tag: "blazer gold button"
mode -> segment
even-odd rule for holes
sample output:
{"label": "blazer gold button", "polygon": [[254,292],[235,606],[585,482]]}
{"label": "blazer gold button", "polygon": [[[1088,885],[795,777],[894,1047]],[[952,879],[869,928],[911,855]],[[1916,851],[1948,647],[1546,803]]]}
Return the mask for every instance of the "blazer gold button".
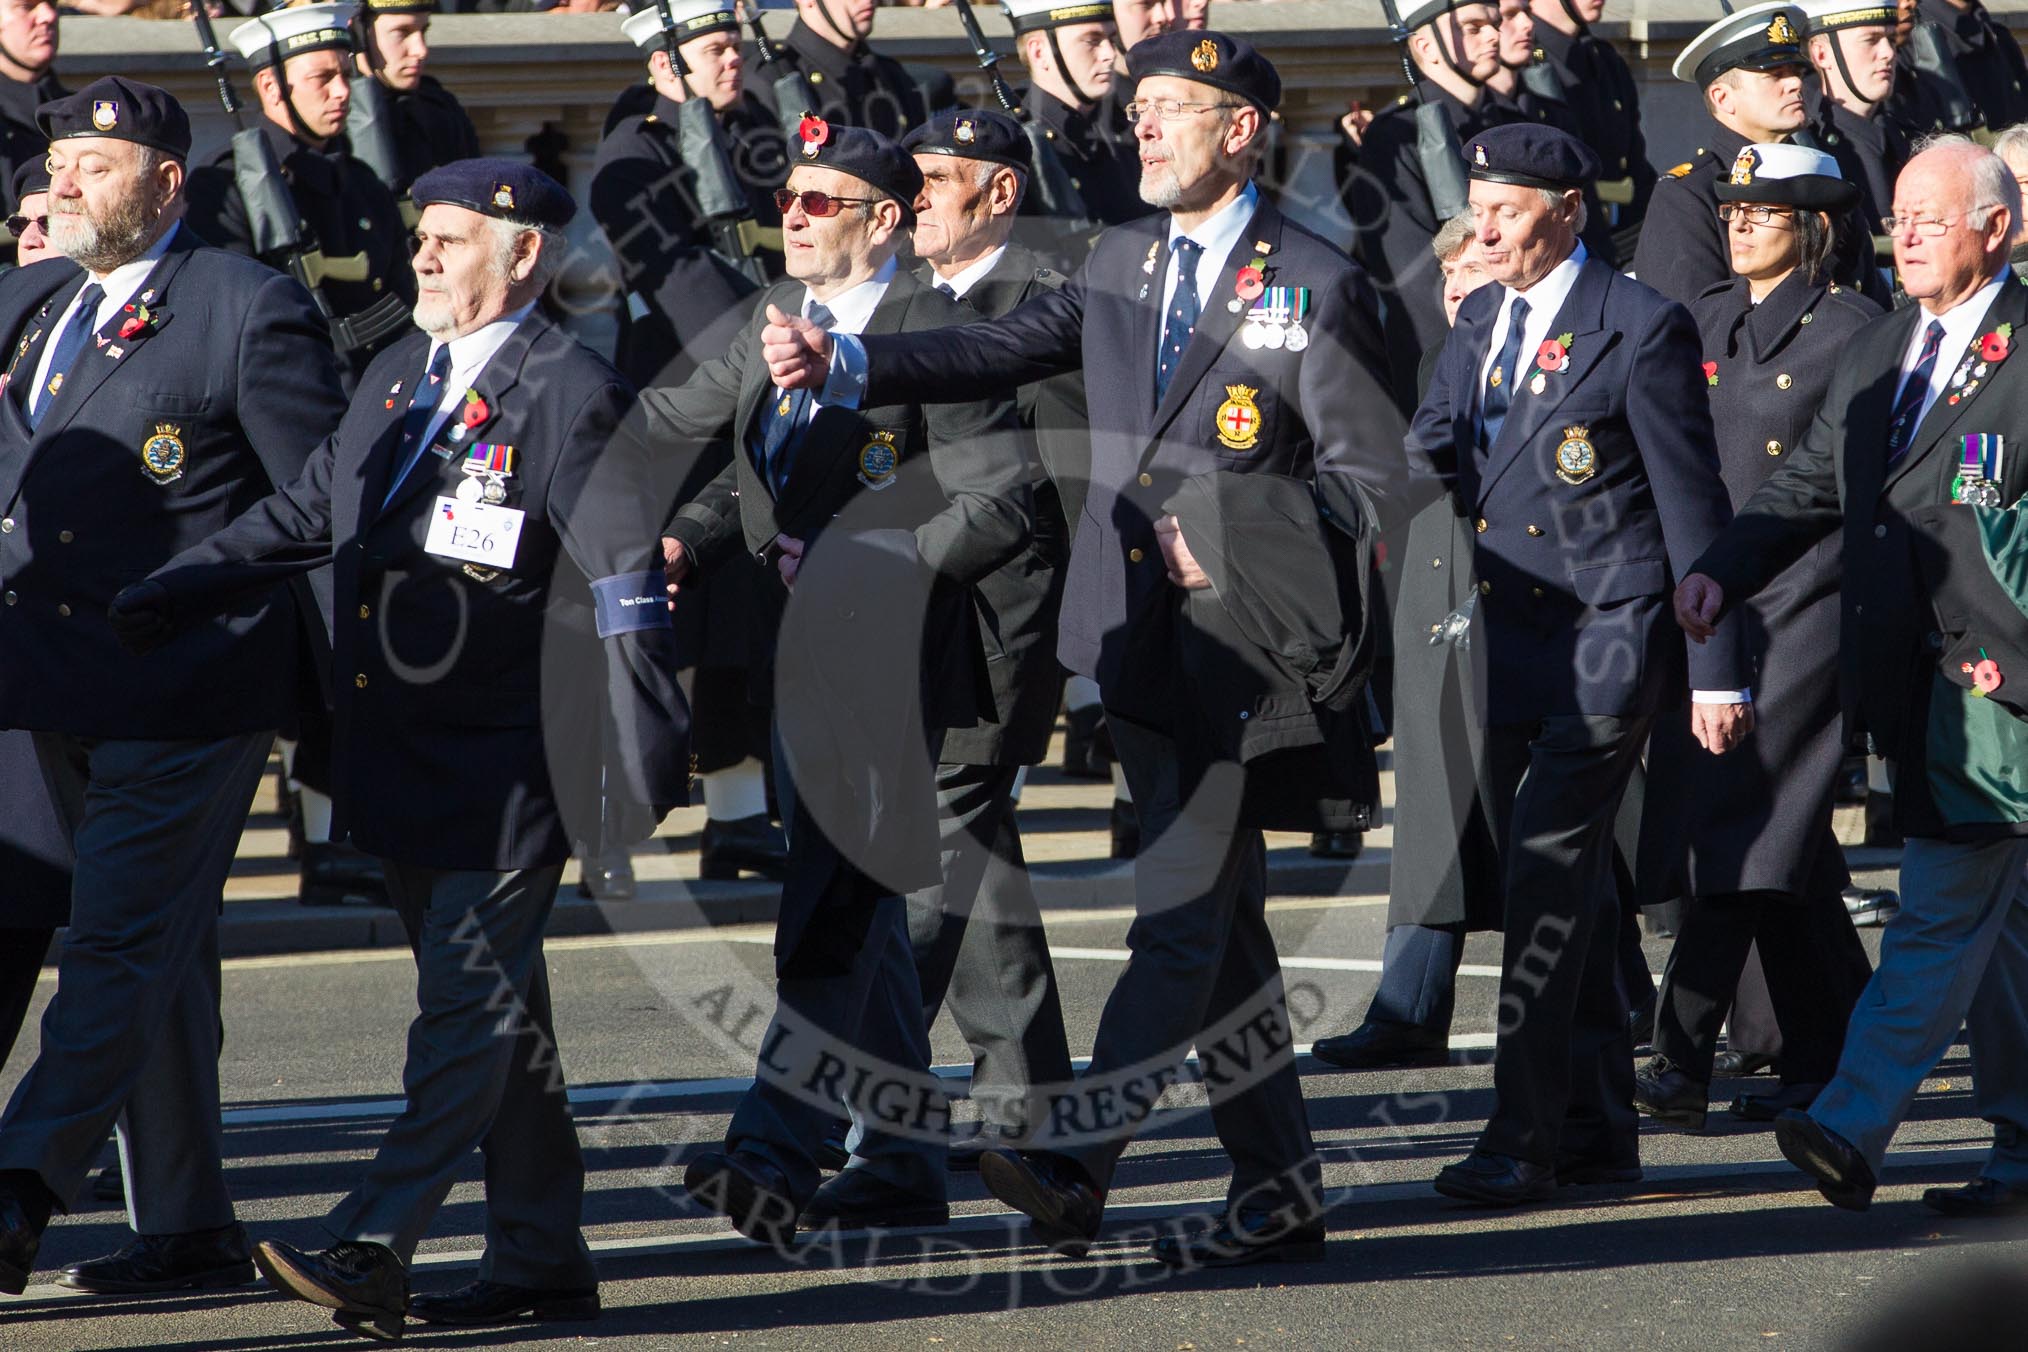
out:
{"label": "blazer gold button", "polygon": [[1813,321],[1813,312],[1806,312],[1801,318],[1799,322],[1803,324],[1808,324]]}
{"label": "blazer gold button", "polygon": [[71,609],[66,603],[60,603],[57,607],[57,612],[60,617],[68,617],[72,614]]}
{"label": "blazer gold button", "polygon": [[1545,590],[1539,586],[1531,588],[1532,597],[1539,599],[1545,596]]}
{"label": "blazer gold button", "polygon": [[1151,487],[1153,482],[1151,474],[1144,473],[1139,476],[1138,481],[1141,486],[1146,487]]}
{"label": "blazer gold button", "polygon": [[1432,559],[1432,568],[1441,568],[1443,561],[1440,557]]}
{"label": "blazer gold button", "polygon": [[1526,527],[1526,533],[1532,537],[1540,537],[1544,535],[1544,530],[1537,525],[1531,524]]}
{"label": "blazer gold button", "polygon": [[1771,456],[1776,456],[1780,455],[1783,449],[1781,443],[1777,440],[1771,440],[1766,443],[1766,452]]}
{"label": "blazer gold button", "polygon": [[58,540],[62,543],[67,544],[73,542],[75,537],[73,532],[67,529],[59,532]]}
{"label": "blazer gold button", "polygon": [[1887,527],[1883,524],[1877,524],[1874,530],[1874,535],[1876,539],[1884,539],[1887,534]]}
{"label": "blazer gold button", "polygon": [[4,592],[4,595],[0,595],[0,600],[4,600],[4,603],[9,606],[15,606],[18,602],[18,597],[16,592],[10,589]]}
{"label": "blazer gold button", "polygon": [[1784,372],[1777,375],[1776,382],[1778,388],[1784,390],[1790,389],[1794,381],[1789,374]]}
{"label": "blazer gold button", "polygon": [[370,607],[366,604],[361,604],[358,608],[358,618],[362,620],[370,618]]}
{"label": "blazer gold button", "polygon": [[0,520],[0,533],[11,533],[15,528],[15,522],[13,518],[9,517]]}
{"label": "blazer gold button", "polygon": [[1493,583],[1489,580],[1485,580],[1480,582],[1479,589],[1482,595],[1489,595],[1493,589]]}
{"label": "blazer gold button", "polygon": [[362,689],[367,687],[368,683],[368,676],[364,673],[360,673],[355,675],[355,686]]}
{"label": "blazer gold button", "polygon": [[1136,547],[1129,550],[1129,562],[1138,563],[1144,560],[1144,553],[1142,549]]}
{"label": "blazer gold button", "polygon": [[1477,533],[1485,533],[1488,528],[1488,521],[1482,517],[1477,519],[1475,528]]}

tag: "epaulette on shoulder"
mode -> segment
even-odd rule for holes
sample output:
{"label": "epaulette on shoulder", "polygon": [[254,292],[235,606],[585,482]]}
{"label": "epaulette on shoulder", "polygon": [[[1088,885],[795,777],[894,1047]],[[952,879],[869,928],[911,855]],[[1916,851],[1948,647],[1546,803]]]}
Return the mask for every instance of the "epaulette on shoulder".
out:
{"label": "epaulette on shoulder", "polygon": [[1667,170],[1665,176],[1672,178],[1681,178],[1687,175],[1694,167],[1694,162],[1684,162]]}

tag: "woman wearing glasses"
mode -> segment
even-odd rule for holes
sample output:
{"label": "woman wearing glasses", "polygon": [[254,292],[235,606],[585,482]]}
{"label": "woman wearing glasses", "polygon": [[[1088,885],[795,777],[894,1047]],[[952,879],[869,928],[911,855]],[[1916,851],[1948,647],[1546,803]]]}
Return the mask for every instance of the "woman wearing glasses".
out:
{"label": "woman wearing glasses", "polygon": [[[1730,1111],[1744,1120],[1771,1121],[1782,1108],[1805,1108],[1835,1070],[1849,1013],[1871,970],[1840,896],[1851,881],[1831,825],[1833,790],[1843,755],[1839,705],[1839,546],[1835,537],[1809,550],[1745,607],[1757,720],[1752,738],[1730,755],[1715,758],[1696,748],[1685,717],[1658,722],[1651,745],[1643,859],[1690,899],[1664,976],[1652,1060],[1637,1076],[1636,1106],[1654,1118],[1694,1130],[1703,1126],[1719,1031],[1756,940],[1782,1038],[1780,1090],[1736,1098]],[[1859,192],[1824,152],[1788,144],[1748,144],[1716,187],[1733,279],[1704,291],[1691,306],[1701,337],[1722,475],[1735,512],[1783,463],[1809,427],[1852,334],[1880,312],[1876,304],[1828,280],[1829,260]]]}

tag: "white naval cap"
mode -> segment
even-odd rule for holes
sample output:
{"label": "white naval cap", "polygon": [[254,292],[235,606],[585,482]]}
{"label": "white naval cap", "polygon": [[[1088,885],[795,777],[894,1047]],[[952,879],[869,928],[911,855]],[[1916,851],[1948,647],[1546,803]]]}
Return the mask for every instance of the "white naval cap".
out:
{"label": "white naval cap", "polygon": [[322,50],[352,50],[353,42],[349,27],[359,8],[355,0],[334,0],[330,2],[274,11],[254,18],[231,31],[227,41],[253,67],[262,68],[297,55]]}
{"label": "white naval cap", "polygon": [[1480,7],[1491,7],[1497,12],[1497,0],[1408,0],[1399,6],[1399,15],[1404,29],[1411,32],[1434,21],[1450,10]]}
{"label": "white naval cap", "polygon": [[[669,7],[678,44],[714,31],[739,29],[739,19],[732,0],[670,0]],[[650,52],[666,50],[667,42],[657,6],[650,0],[622,22],[621,29],[624,35],[639,48]]]}
{"label": "white naval cap", "polygon": [[1676,59],[1671,68],[1675,78],[1704,88],[1726,71],[1740,69],[1762,72],[1790,65],[1810,67],[1802,48],[1804,16],[1799,6],[1778,0],[1733,11],[1702,30]]}
{"label": "white naval cap", "polygon": [[1796,6],[1805,16],[1805,29],[1808,34],[1824,33],[1846,28],[1879,26],[1892,28],[1898,21],[1897,6],[1893,3],[1882,3],[1878,0],[1796,0]]}
{"label": "white naval cap", "polygon": [[1018,34],[1027,32],[1093,22],[1110,22],[1113,18],[1112,0],[1000,0],[1002,10]]}

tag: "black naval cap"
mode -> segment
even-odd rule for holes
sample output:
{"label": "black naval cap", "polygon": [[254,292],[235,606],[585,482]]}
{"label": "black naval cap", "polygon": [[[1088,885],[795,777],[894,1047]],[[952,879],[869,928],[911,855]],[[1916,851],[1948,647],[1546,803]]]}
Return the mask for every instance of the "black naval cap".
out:
{"label": "black naval cap", "polygon": [[532,165],[503,158],[476,158],[452,162],[423,173],[411,185],[411,198],[418,210],[434,203],[450,204],[508,221],[560,229],[573,218],[578,207],[568,191],[554,179]]}
{"label": "black naval cap", "polygon": [[901,146],[912,154],[934,154],[993,162],[1029,173],[1032,168],[1032,149],[1021,124],[1008,114],[996,110],[966,108],[940,112],[906,134]]}
{"label": "black naval cap", "polygon": [[1742,146],[1728,175],[1715,184],[1716,195],[1723,201],[1800,206],[1807,209],[1836,213],[1845,211],[1860,199],[1859,185],[1843,178],[1836,159],[1821,150],[1785,143],[1767,143]]}
{"label": "black naval cap", "polygon": [[1244,40],[1211,30],[1178,30],[1142,39],[1126,55],[1127,70],[1135,82],[1153,76],[1172,76],[1208,85],[1241,97],[1265,113],[1274,111],[1281,99],[1281,78],[1272,63]]}
{"label": "black naval cap", "polygon": [[1490,127],[1473,137],[1466,148],[1469,176],[1478,180],[1557,190],[1581,188],[1596,180],[1601,168],[1599,158],[1583,141],[1555,127],[1537,123],[1521,122]]}
{"label": "black naval cap", "polygon": [[53,184],[45,155],[32,155],[18,165],[13,173],[11,185],[16,204],[31,195],[48,192]]}
{"label": "black naval cap", "polygon": [[40,104],[36,113],[36,125],[51,142],[78,137],[99,137],[124,140],[155,149],[181,160],[188,158],[191,142],[191,128],[187,114],[179,102],[164,89],[117,76],[103,77],[76,93]]}
{"label": "black naval cap", "polygon": [[1734,68],[1764,73],[1795,65],[1808,71],[1810,64],[1802,48],[1805,19],[1802,9],[1787,3],[1764,3],[1736,10],[1706,27],[1690,43],[1671,66],[1675,78],[1703,87]]}
{"label": "black naval cap", "polygon": [[864,128],[826,122],[823,118],[806,113],[799,124],[800,148],[797,161],[833,169],[859,179],[902,205],[904,226],[915,224],[914,202],[923,187],[923,178],[910,152],[886,136]]}

